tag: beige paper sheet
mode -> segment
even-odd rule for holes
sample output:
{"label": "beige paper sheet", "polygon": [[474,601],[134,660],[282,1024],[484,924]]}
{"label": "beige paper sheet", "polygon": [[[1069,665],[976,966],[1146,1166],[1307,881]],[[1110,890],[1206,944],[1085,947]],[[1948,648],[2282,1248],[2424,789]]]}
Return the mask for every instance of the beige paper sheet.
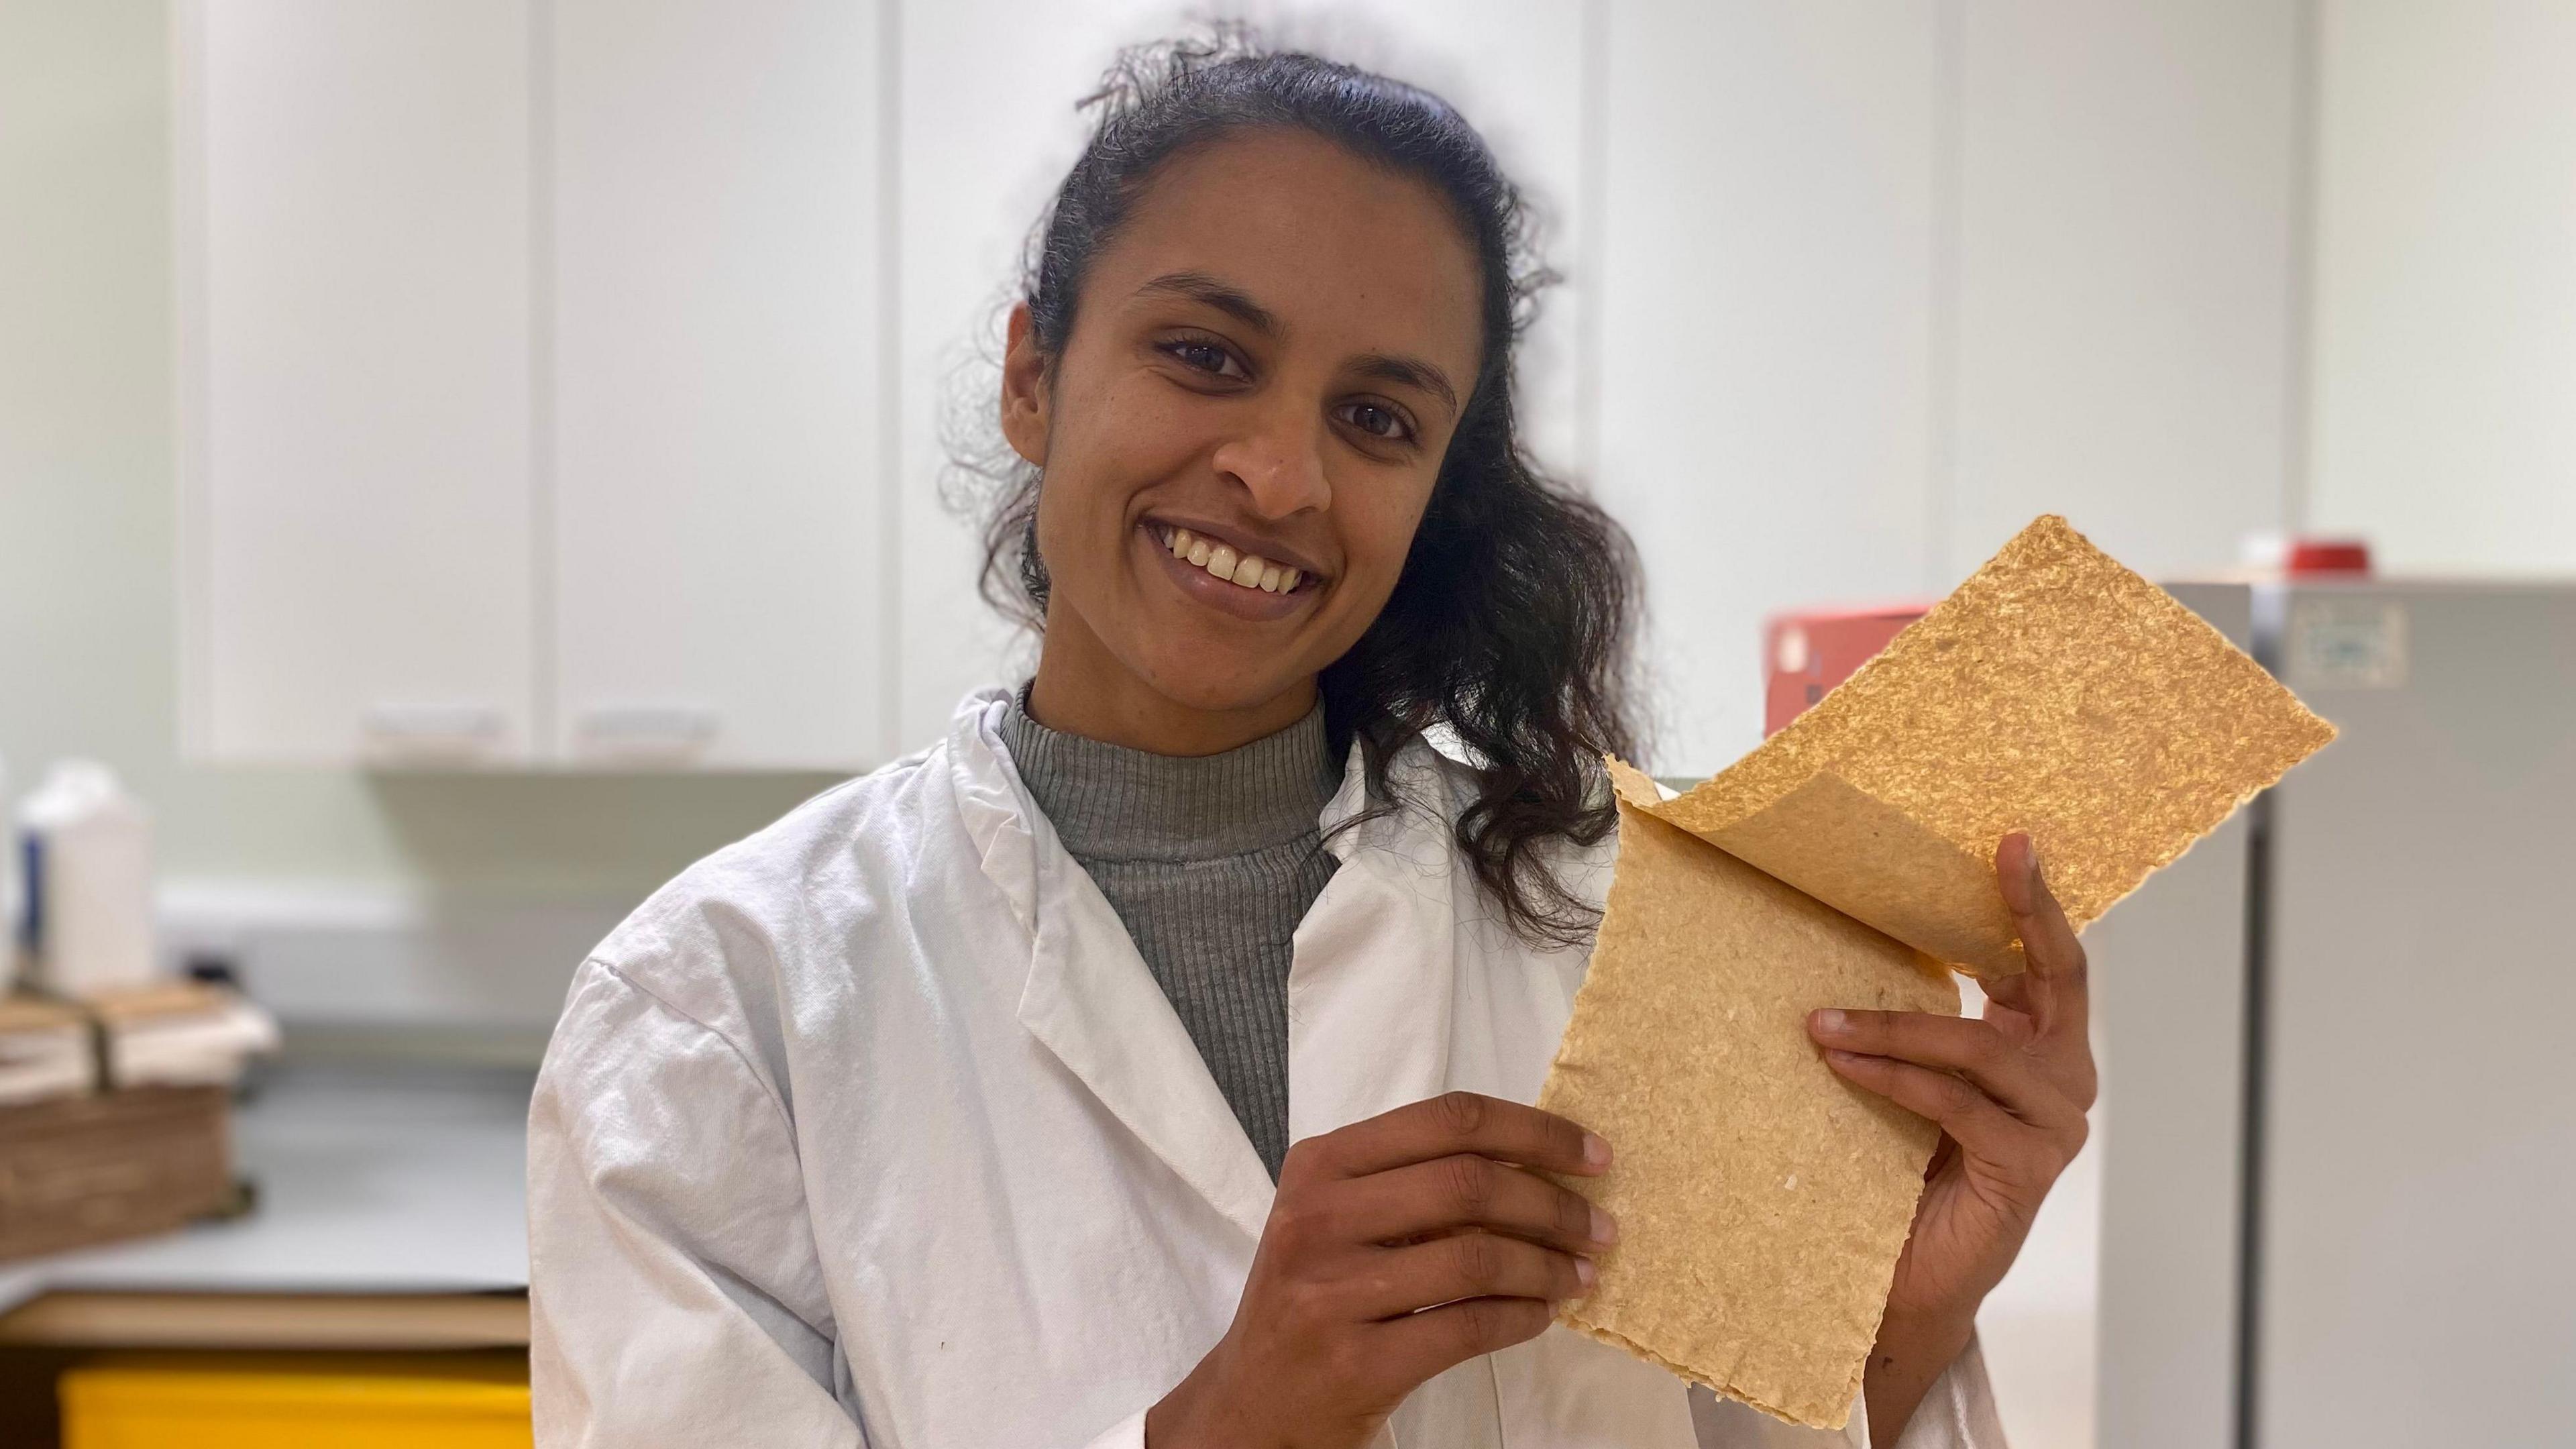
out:
{"label": "beige paper sheet", "polygon": [[2254,661],[2165,592],[2111,559],[2053,514],[2034,521],[1960,587],[1816,705],[1734,765],[1653,813],[1900,939],[1981,977],[2022,970],[2019,946],[1990,876],[1994,848],[2007,831],[2028,830],[2068,918],[2081,929],[2335,733]]}
{"label": "beige paper sheet", "polygon": [[1937,1132],[1925,1120],[1842,1085],[1806,1040],[1804,1014],[1827,1005],[1956,1013],[1958,993],[1949,976],[1908,948],[1623,802],[1618,860],[1599,943],[1540,1105],[1598,1131],[1614,1144],[1614,1164],[1602,1178],[1568,1181],[1617,1216],[1621,1235],[1591,1296],[1569,1306],[1562,1321],[1792,1422],[1839,1427],[1857,1390]]}
{"label": "beige paper sheet", "polygon": [[2078,926],[2093,919],[2334,734],[2254,662],[2165,593],[2111,560],[2054,517],[2043,517],[1843,685],[1736,765],[1676,799],[1614,760],[1622,827],[1608,910],[1541,1104],[1605,1134],[1617,1155],[1606,1177],[1569,1183],[1614,1211],[1623,1229],[1592,1296],[1568,1307],[1564,1322],[1791,1422],[1838,1428],[1856,1394],[1936,1135],[1931,1125],[1833,1077],[1804,1033],[1804,1012],[1824,1005],[1956,1012],[1955,988],[1935,960],[1991,976],[2021,970],[2021,951],[1992,879],[1992,852],[2004,832],[2029,830],[2059,899]]}

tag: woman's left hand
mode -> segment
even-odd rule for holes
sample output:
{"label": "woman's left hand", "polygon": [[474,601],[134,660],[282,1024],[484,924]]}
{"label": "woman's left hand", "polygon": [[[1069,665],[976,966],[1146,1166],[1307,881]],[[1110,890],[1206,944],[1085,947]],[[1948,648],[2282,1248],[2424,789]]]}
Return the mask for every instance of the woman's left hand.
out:
{"label": "woman's left hand", "polygon": [[1864,1389],[1874,1441],[1882,1449],[1894,1443],[1928,1387],[1968,1343],[1981,1302],[2010,1267],[2049,1188],[2084,1143],[2098,1081],[2088,1038],[2086,955],[2044,880],[2027,835],[2006,835],[1994,860],[2001,894],[2019,932],[2029,970],[1985,985],[1988,1002],[1980,1021],[1925,1013],[1826,1010],[1811,1014],[1809,1030],[1835,1073],[1936,1123],[1942,1129],[1867,1370]]}

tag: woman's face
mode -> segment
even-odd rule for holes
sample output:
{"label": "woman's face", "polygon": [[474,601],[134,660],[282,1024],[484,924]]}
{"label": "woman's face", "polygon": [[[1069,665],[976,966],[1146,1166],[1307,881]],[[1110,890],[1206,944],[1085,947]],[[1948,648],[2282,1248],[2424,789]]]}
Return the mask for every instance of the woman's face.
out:
{"label": "woman's face", "polygon": [[1152,179],[1123,231],[1091,261],[1071,336],[1050,369],[1035,347],[1025,306],[1012,315],[1002,406],[1005,434],[1017,452],[1044,470],[1036,532],[1052,585],[1037,700],[1050,723],[1177,754],[1224,747],[1291,722],[1312,704],[1314,676],[1361,637],[1392,592],[1477,370],[1481,347],[1478,262],[1452,214],[1434,190],[1303,133],[1256,133],[1182,155]]}

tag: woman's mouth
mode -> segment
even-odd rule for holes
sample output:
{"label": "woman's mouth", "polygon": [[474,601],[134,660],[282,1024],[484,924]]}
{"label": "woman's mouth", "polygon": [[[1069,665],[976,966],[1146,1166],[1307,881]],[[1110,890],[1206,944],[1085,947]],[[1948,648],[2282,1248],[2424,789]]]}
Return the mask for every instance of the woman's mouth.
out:
{"label": "woman's mouth", "polygon": [[1175,560],[1243,589],[1278,595],[1294,592],[1308,581],[1299,569],[1274,562],[1253,554],[1239,553],[1232,547],[1195,534],[1185,528],[1152,524],[1156,539]]}

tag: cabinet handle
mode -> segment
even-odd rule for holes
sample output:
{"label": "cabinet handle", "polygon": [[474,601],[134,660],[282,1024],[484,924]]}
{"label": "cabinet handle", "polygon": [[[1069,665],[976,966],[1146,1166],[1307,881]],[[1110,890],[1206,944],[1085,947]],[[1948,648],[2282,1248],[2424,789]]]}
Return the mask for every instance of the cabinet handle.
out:
{"label": "cabinet handle", "polygon": [[718,717],[712,710],[683,706],[592,707],[581,712],[576,723],[576,752],[586,760],[615,763],[665,765],[690,763],[701,756],[718,732]]}
{"label": "cabinet handle", "polygon": [[446,704],[382,704],[370,707],[361,717],[361,730],[369,755],[385,762],[408,764],[474,761],[488,756],[501,742],[506,729],[502,712],[489,706]]}

